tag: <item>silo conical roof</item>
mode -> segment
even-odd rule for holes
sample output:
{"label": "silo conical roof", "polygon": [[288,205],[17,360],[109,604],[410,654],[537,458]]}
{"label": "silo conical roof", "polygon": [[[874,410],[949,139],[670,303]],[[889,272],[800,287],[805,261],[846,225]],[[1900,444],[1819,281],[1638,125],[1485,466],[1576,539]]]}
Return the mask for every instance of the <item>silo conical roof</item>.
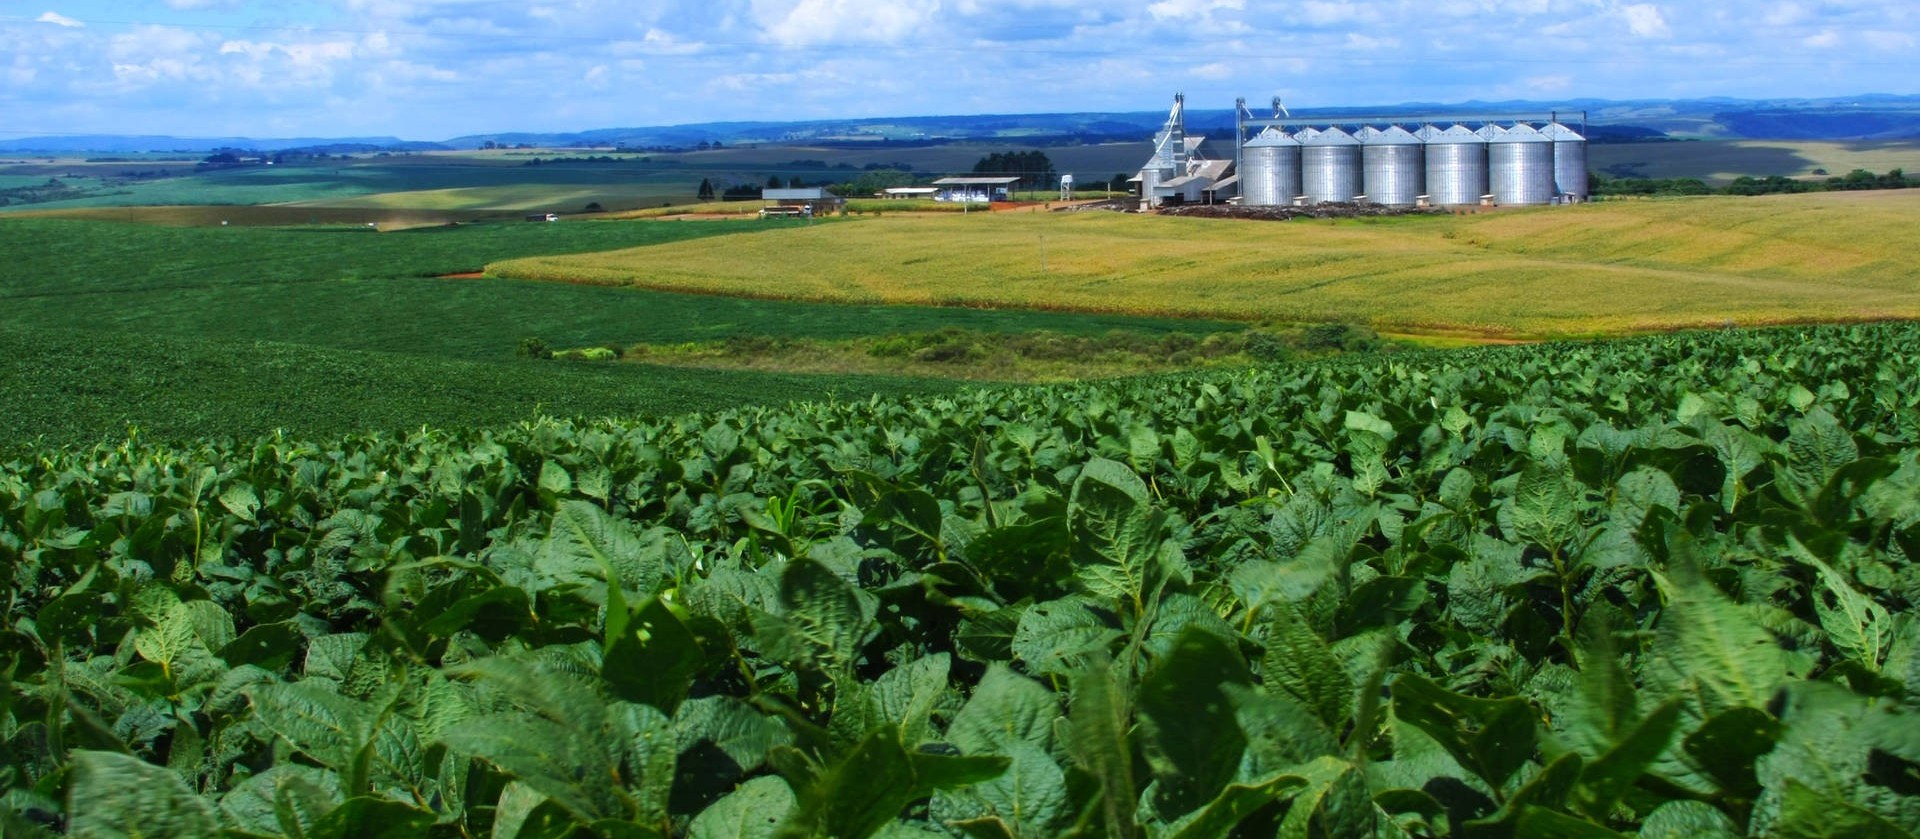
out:
{"label": "silo conical roof", "polygon": [[1273,127],[1269,127],[1245,143],[1243,147],[1276,147],[1297,146],[1301,144],[1299,140]]}

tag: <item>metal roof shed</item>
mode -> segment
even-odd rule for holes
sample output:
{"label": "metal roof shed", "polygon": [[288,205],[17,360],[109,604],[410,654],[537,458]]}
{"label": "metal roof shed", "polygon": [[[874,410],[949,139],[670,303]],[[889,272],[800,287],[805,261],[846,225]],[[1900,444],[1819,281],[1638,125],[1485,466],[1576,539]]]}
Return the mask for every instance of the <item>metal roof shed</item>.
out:
{"label": "metal roof shed", "polygon": [[934,181],[933,185],[941,190],[935,197],[936,201],[983,203],[995,200],[1006,200],[1010,195],[1013,185],[1022,179],[1018,176],[963,176],[944,178]]}

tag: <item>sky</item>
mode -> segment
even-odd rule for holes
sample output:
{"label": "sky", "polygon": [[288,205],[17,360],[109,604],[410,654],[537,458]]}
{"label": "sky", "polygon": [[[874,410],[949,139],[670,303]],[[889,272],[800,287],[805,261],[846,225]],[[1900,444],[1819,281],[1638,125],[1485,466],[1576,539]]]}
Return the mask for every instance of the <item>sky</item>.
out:
{"label": "sky", "polygon": [[526,0],[0,0],[0,139],[63,134],[289,137],[392,136],[416,141],[504,131],[552,132],[719,121],[828,119],[918,115],[1162,110],[1181,91],[1190,108],[1231,108],[1236,97],[1263,104],[1276,95],[1301,108],[1530,99],[1789,98],[1920,92],[1920,5],[1908,0],[1287,0]]}

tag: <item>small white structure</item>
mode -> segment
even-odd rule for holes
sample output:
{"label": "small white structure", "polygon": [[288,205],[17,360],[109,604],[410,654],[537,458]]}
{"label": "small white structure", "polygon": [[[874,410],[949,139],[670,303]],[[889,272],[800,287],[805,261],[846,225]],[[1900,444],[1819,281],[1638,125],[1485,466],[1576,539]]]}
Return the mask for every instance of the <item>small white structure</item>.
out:
{"label": "small white structure", "polygon": [[897,200],[918,199],[935,199],[940,190],[936,187],[896,187],[884,189],[881,194],[884,198]]}

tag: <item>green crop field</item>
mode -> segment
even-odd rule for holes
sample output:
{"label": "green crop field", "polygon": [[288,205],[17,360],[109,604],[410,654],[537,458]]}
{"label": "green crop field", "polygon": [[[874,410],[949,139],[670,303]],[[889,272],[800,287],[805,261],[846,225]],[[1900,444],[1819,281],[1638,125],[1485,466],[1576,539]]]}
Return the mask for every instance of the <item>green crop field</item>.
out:
{"label": "green crop field", "polygon": [[501,428],[72,447],[0,464],[0,652],[0,826],[8,837],[779,837],[910,837],[1554,839],[1920,836],[1920,367],[1920,327],[1902,324],[1720,333],[1407,355],[1143,380],[754,408],[635,420],[526,422]]}
{"label": "green crop field", "polygon": [[1356,320],[1382,329],[1511,336],[1614,334],[1694,326],[1920,317],[1920,278],[1907,243],[1920,218],[1920,191],[1595,204],[1576,207],[1508,210],[1474,215],[1338,221],[1249,222],[1089,213],[880,218],[745,238],[724,250],[678,245],[489,263],[494,276],[850,303],[976,306],[1282,321]]}
{"label": "green crop field", "polygon": [[1813,176],[1817,168],[1837,177],[1859,168],[1879,174],[1898,168],[1910,173],[1920,172],[1920,142],[1700,141],[1633,144],[1601,144],[1589,146],[1589,169],[1615,177],[1658,178],[1696,178],[1723,184],[1741,176]]}
{"label": "green crop field", "polygon": [[[583,367],[515,358],[520,339],[536,336],[557,347],[707,341],[746,336],[837,339],[958,327],[983,331],[1207,331],[1219,324],[1137,318],[883,306],[801,304],[492,279],[438,279],[504,257],[695,240],[724,248],[797,222],[709,223],[650,222],[529,224],[518,222],[378,233],[359,228],[186,228],[103,222],[18,218],[0,220],[0,248],[13,262],[0,282],[0,328],[8,331],[0,403],[0,449],[16,450],[43,436],[55,443],[108,439],[133,422],[169,440],[204,434],[246,434],[277,426],[330,434],[359,428],[356,417],[378,421],[374,427],[486,425],[543,411],[560,416],[651,413],[940,386],[874,377],[747,376],[626,364]],[[339,378],[287,370],[365,371]],[[249,381],[285,383],[252,394]],[[415,397],[440,391],[459,395],[433,399]],[[463,383],[450,392],[429,382]]]}

